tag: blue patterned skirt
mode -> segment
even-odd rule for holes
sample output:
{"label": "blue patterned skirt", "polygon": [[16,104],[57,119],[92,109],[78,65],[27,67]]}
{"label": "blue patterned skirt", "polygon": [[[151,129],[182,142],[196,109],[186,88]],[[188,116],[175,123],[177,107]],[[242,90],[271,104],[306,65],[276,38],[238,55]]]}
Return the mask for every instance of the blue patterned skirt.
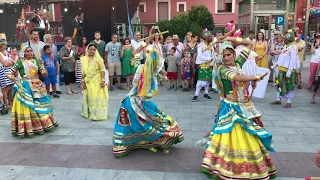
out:
{"label": "blue patterned skirt", "polygon": [[115,157],[122,157],[126,155],[134,149],[142,148],[142,149],[155,147],[168,148],[175,144],[183,141],[183,135],[176,121],[169,116],[162,112],[162,111],[156,104],[151,101],[140,101],[135,97],[126,97],[122,102],[120,108],[114,127],[113,140],[113,150]]}

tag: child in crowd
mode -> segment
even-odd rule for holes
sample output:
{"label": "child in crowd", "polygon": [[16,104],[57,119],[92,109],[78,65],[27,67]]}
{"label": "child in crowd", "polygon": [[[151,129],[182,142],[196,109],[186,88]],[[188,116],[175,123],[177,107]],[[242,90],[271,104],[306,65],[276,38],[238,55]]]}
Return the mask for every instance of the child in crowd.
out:
{"label": "child in crowd", "polygon": [[170,80],[170,85],[167,90],[169,91],[172,90],[176,91],[177,89],[178,70],[178,68],[177,64],[179,63],[179,59],[176,57],[174,55],[176,51],[176,48],[174,47],[172,47],[170,51],[170,53],[165,60],[166,63],[168,64],[167,73],[168,80]]}
{"label": "child in crowd", "polygon": [[48,73],[48,75],[44,80],[45,85],[46,83],[46,89],[49,95],[50,89],[50,83],[52,88],[54,98],[59,98],[59,94],[58,96],[56,92],[57,74],[58,74],[57,68],[58,64],[57,60],[54,56],[49,45],[45,45],[43,49],[44,54],[42,56],[43,61]]}
{"label": "child in crowd", "polygon": [[17,62],[19,59],[18,51],[16,47],[15,46],[11,46],[10,49],[10,53],[9,51],[10,55],[9,56],[11,60],[14,60],[12,61]]}
{"label": "child in crowd", "polygon": [[183,90],[182,90],[183,92],[190,91],[189,84],[190,86],[191,74],[191,59],[189,58],[189,54],[188,50],[185,50],[183,56],[184,54],[184,58],[181,61],[181,78],[184,82],[183,83]]}

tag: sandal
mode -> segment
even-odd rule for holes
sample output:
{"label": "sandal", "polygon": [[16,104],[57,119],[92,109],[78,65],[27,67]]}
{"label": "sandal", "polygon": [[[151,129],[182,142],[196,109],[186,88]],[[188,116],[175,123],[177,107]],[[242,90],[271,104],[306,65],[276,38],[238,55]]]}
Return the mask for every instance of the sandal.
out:
{"label": "sandal", "polygon": [[284,107],[285,108],[291,108],[291,106],[292,108],[291,103],[287,103]]}
{"label": "sandal", "polygon": [[281,105],[281,101],[275,101],[269,104],[273,105]]}
{"label": "sandal", "polygon": [[69,95],[73,95],[73,93],[69,91],[65,94]]}
{"label": "sandal", "polygon": [[317,103],[313,100],[309,103],[314,104],[315,104]]}
{"label": "sandal", "polygon": [[157,149],[154,147],[150,148],[149,149],[149,150],[155,153],[157,152]]}
{"label": "sandal", "polygon": [[164,156],[165,155],[171,154],[170,153],[171,149],[163,149]]}

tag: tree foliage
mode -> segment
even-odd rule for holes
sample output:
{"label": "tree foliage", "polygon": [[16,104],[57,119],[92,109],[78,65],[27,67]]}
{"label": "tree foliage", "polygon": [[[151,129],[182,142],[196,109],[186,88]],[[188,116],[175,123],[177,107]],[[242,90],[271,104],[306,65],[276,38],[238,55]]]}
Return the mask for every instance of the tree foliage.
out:
{"label": "tree foliage", "polygon": [[192,34],[200,35],[202,31],[202,28],[205,27],[212,30],[214,27],[214,23],[212,14],[209,11],[205,5],[201,5],[199,6],[192,6],[189,12],[185,14],[181,14],[176,16],[170,21],[159,21],[157,24],[162,31],[169,30],[170,34],[176,34],[181,38],[185,36],[188,31],[190,31],[194,33]]}

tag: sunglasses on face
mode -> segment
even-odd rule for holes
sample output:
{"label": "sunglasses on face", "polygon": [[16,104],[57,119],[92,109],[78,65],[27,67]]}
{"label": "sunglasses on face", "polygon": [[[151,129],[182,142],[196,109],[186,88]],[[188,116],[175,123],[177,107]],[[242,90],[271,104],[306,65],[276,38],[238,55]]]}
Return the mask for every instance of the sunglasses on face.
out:
{"label": "sunglasses on face", "polygon": [[233,55],[230,53],[226,53],[228,54],[223,54],[224,59],[225,57],[229,57]]}

